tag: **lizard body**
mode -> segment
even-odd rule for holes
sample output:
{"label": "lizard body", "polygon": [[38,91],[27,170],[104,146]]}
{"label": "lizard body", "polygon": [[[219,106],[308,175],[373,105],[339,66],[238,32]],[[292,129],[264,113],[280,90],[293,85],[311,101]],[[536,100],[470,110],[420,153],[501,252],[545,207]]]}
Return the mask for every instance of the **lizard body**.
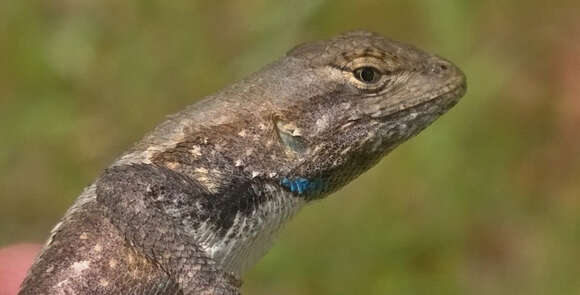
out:
{"label": "lizard body", "polygon": [[41,254],[29,272],[18,294],[239,294],[240,276],[267,251],[277,230],[304,205],[332,193],[368,169],[398,145],[419,132],[457,103],[466,90],[464,74],[448,61],[415,48],[368,32],[357,31],[340,35],[330,40],[307,43],[290,51],[286,56],[244,79],[170,117],[120,157],[91,185],[84,191],[53,231]]}

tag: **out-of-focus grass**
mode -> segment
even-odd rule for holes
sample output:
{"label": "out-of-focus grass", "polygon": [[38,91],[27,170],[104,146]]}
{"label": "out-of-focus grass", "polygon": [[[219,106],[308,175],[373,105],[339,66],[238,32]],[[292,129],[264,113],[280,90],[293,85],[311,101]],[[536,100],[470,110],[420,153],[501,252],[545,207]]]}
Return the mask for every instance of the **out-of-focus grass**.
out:
{"label": "out-of-focus grass", "polygon": [[81,190],[124,149],[172,112],[259,68],[303,40],[325,38],[345,30],[364,28],[407,41],[450,58],[465,70],[469,84],[468,94],[460,104],[421,135],[400,147],[379,165],[334,196],[307,208],[290,223],[271,252],[245,277],[244,294],[578,294],[580,290],[580,199],[580,138],[580,89],[576,82],[580,72],[580,23],[576,14],[580,7],[576,1],[389,1],[165,1],[9,1],[0,1],[0,245],[25,240],[41,241]]}

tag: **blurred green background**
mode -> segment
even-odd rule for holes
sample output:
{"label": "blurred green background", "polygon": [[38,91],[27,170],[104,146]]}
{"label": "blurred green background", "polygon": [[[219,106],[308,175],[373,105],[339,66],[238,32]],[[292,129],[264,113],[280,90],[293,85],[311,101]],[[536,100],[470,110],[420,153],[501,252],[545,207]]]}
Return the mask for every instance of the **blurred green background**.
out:
{"label": "blurred green background", "polygon": [[78,195],[114,158],[169,114],[276,59],[299,42],[329,37],[342,31],[363,28],[402,40],[451,59],[468,74],[468,93],[458,106],[419,136],[399,148],[376,167],[338,193],[305,209],[284,229],[274,248],[244,279],[243,294],[580,294],[580,1],[433,1],[335,1],[313,0],[283,1],[175,1],[7,0],[0,3],[0,246],[21,241],[41,241]]}

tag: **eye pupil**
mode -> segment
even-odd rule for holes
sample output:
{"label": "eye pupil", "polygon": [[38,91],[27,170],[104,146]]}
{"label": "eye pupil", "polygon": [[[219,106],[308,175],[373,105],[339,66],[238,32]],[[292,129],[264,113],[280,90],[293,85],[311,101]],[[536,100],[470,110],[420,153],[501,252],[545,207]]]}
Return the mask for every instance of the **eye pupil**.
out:
{"label": "eye pupil", "polygon": [[373,80],[374,78],[374,72],[373,70],[368,68],[364,68],[361,73],[361,77],[363,81],[369,82]]}
{"label": "eye pupil", "polygon": [[355,70],[355,77],[359,80],[366,83],[372,83],[377,81],[379,76],[379,75],[377,70],[371,67],[362,67]]}

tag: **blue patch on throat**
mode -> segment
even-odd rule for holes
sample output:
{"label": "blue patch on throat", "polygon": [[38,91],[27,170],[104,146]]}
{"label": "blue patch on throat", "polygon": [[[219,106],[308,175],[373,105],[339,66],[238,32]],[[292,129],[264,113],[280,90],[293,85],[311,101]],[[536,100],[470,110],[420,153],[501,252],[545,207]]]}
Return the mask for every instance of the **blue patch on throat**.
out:
{"label": "blue patch on throat", "polygon": [[289,179],[285,177],[280,180],[280,184],[287,189],[294,193],[301,195],[315,191],[320,187],[320,183],[317,181],[312,182],[307,179],[299,177],[294,179]]}

